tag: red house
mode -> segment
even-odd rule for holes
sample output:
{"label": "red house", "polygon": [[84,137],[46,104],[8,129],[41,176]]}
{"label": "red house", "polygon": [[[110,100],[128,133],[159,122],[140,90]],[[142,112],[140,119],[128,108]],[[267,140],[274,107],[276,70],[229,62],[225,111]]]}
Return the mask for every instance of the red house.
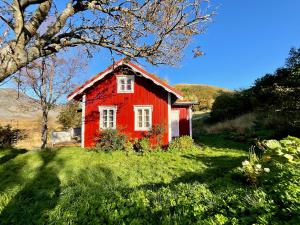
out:
{"label": "red house", "polygon": [[193,102],[183,101],[181,93],[154,75],[150,74],[139,66],[129,61],[123,59],[117,62],[85,83],[68,96],[68,100],[76,100],[82,102],[82,122],[81,143],[82,147],[92,147],[95,143],[95,138],[99,131],[105,129],[120,129],[124,132],[131,138],[141,138],[155,125],[159,125],[163,127],[164,132],[162,136],[162,141],[165,146],[175,137],[183,135],[192,135],[192,113],[191,108]]}

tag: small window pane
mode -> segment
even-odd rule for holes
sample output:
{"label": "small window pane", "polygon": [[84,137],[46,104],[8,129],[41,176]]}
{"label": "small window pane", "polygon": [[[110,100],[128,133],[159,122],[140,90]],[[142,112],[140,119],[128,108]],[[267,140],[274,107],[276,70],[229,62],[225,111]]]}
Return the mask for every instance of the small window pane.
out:
{"label": "small window pane", "polygon": [[131,83],[132,80],[131,79],[127,79],[127,90],[130,91],[131,89],[131,85],[132,81]]}

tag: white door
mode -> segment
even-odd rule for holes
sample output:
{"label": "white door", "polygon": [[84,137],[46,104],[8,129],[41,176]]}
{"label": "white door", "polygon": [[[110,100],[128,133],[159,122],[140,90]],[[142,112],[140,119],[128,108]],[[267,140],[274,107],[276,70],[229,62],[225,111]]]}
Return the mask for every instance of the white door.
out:
{"label": "white door", "polygon": [[171,131],[172,137],[178,137],[179,135],[179,110],[171,110]]}

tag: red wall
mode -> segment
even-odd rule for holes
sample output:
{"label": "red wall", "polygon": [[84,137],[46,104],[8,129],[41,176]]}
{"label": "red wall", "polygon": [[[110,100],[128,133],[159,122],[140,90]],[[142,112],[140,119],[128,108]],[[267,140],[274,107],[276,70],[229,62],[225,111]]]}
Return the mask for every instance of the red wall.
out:
{"label": "red wall", "polygon": [[95,143],[95,137],[99,129],[99,111],[98,106],[105,105],[113,105],[117,106],[117,119],[116,117],[117,128],[127,134],[131,138],[141,138],[145,131],[134,131],[134,112],[133,105],[153,105],[152,120],[152,126],[158,124],[163,125],[165,129],[165,132],[162,139],[163,144],[168,144],[168,129],[167,125],[168,117],[168,93],[162,88],[156,85],[151,81],[139,76],[135,76],[134,87],[134,93],[117,93],[117,89],[116,74],[110,74],[90,88],[86,92],[85,119],[85,147],[92,147]]}
{"label": "red wall", "polygon": [[190,118],[189,111],[189,106],[179,106],[175,105],[177,106],[172,106],[172,110],[178,110],[180,111],[179,118],[179,135],[181,136],[186,135],[190,135],[190,131],[189,118]]}

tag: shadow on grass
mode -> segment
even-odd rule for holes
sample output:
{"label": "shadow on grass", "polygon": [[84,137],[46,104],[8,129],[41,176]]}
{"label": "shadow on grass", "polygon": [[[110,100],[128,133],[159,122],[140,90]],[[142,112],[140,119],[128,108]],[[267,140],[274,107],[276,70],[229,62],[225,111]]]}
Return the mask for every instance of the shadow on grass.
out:
{"label": "shadow on grass", "polygon": [[214,148],[225,148],[238,149],[247,151],[249,149],[250,145],[246,143],[237,142],[230,139],[228,137],[226,134],[208,134],[196,133],[196,131],[193,137],[196,144],[203,145]]}
{"label": "shadow on grass", "polygon": [[[7,154],[6,154],[2,157],[0,159],[0,164],[3,164],[13,159],[18,156],[18,155],[23,154],[27,152],[27,150],[23,149],[12,149],[10,150],[9,150]],[[1,152],[1,148],[0,150]]]}
{"label": "shadow on grass", "polygon": [[59,198],[60,192],[60,181],[57,176],[57,168],[62,167],[62,162],[56,159],[55,161],[55,165],[50,165],[50,162],[54,159],[56,155],[56,151],[50,151],[46,152],[40,152],[39,154],[42,160],[42,165],[38,169],[37,175],[31,180],[23,180],[28,182],[24,186],[13,198],[2,211],[0,218],[1,224],[47,224],[48,217],[45,212],[55,207]]}

